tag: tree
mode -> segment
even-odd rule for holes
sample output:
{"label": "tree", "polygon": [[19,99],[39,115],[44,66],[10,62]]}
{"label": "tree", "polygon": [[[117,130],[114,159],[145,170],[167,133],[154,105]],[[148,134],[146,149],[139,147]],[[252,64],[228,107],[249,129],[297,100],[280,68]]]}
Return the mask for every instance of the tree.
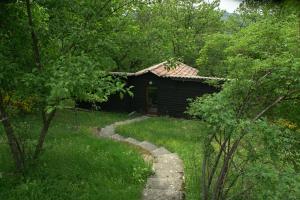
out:
{"label": "tree", "polygon": [[[66,37],[60,37],[60,32],[55,32],[49,21],[50,16],[44,7],[38,3],[27,1],[19,1],[6,4],[1,4],[1,19],[7,19],[2,24],[1,33],[1,73],[0,80],[1,84],[0,93],[0,109],[1,117],[15,164],[18,171],[21,172],[25,169],[25,162],[28,157],[38,158],[42,149],[49,127],[57,109],[64,108],[66,100],[82,100],[94,102],[101,102],[106,100],[110,94],[117,92],[129,92],[124,87],[124,83],[117,78],[112,77],[105,72],[106,69],[102,62],[96,62],[94,55],[88,51],[97,51],[98,47],[90,49],[85,46],[77,46],[73,49],[72,44],[76,45],[86,39],[78,37],[70,41],[70,45],[66,51],[62,51],[63,48],[57,48],[59,39],[68,40]],[[31,103],[30,107],[36,112],[41,113],[43,123],[35,149],[34,155],[27,155],[20,140],[20,136],[14,128],[15,119],[20,109],[15,105],[19,105],[25,99],[34,99]],[[87,13],[74,13],[73,18],[69,19],[74,23],[67,27],[74,30],[78,27],[77,20]],[[98,38],[92,37],[90,45]],[[109,12],[106,14],[112,14],[117,11]],[[92,12],[92,7],[87,11]],[[119,5],[121,10],[123,4]]]}
{"label": "tree", "polygon": [[134,71],[173,57],[181,58],[186,63],[193,66],[199,51],[203,45],[203,39],[206,34],[214,33],[221,29],[223,22],[221,21],[222,13],[217,9],[218,1],[209,4],[202,0],[169,0],[165,1],[144,1],[134,6],[135,9],[127,13],[123,20],[115,23],[128,23],[128,27],[124,27],[124,32],[118,32],[115,39],[120,45],[120,51],[117,51],[117,55],[115,59],[117,61],[119,70]]}
{"label": "tree", "polygon": [[223,85],[223,90],[219,93],[196,99],[189,108],[189,114],[207,121],[211,130],[206,136],[203,151],[204,155],[202,169],[202,191],[203,199],[296,199],[300,192],[298,183],[299,177],[299,166],[294,164],[299,162],[299,153],[294,152],[300,145],[295,141],[299,140],[299,129],[293,130],[279,123],[282,117],[286,117],[289,124],[295,123],[298,127],[300,123],[296,117],[289,115],[285,110],[296,110],[300,105],[300,69],[297,30],[297,17],[293,13],[275,15],[271,12],[269,16],[252,24],[238,32],[232,39],[232,44],[224,50],[227,52],[226,61],[229,67],[229,81]]}
{"label": "tree", "polygon": [[226,57],[225,49],[230,45],[230,41],[231,37],[229,34],[225,33],[226,34],[217,33],[216,34],[212,34],[207,36],[205,40],[205,44],[199,53],[199,57],[197,60],[197,64],[201,75],[223,77],[225,77],[227,74],[228,67],[226,67],[225,59]]}

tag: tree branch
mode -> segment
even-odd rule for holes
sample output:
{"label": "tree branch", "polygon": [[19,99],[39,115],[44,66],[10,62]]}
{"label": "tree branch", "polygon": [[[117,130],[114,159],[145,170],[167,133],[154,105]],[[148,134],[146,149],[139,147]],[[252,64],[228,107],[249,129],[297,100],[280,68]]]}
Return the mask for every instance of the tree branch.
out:
{"label": "tree branch", "polygon": [[278,103],[285,98],[285,96],[281,96],[277,98],[273,103],[268,106],[258,114],[257,113],[256,117],[254,117],[252,121],[254,121],[258,119],[263,115],[274,106]]}

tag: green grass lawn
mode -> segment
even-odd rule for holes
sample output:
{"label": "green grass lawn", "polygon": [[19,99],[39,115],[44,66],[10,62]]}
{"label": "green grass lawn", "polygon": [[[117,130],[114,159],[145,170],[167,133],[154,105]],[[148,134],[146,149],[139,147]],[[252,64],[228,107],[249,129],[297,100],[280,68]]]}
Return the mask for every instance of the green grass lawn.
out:
{"label": "green grass lawn", "polygon": [[[80,199],[85,200],[89,199],[106,200],[135,200],[140,199],[142,190],[146,179],[150,172],[150,166],[144,162],[139,152],[131,146],[105,139],[97,139],[91,133],[91,127],[102,127],[108,124],[128,118],[125,114],[121,114],[100,112],[77,112],[65,110],[58,113],[53,122],[46,140],[45,149],[40,158],[38,164],[32,165],[26,171],[24,178],[17,177],[12,173],[13,169],[13,165],[1,126],[0,127],[0,199],[7,200],[67,200]],[[36,144],[37,132],[40,122],[36,116],[27,116],[24,119],[28,122],[16,129],[21,130],[22,134],[32,137],[31,143]],[[21,127],[28,127],[24,129]]]}
{"label": "green grass lawn", "polygon": [[164,146],[169,150],[178,154],[184,162],[185,178],[185,184],[186,200],[195,200],[200,198],[200,185],[199,181],[201,172],[201,146],[200,142],[203,138],[200,134],[205,133],[206,129],[205,124],[199,121],[179,119],[170,118],[166,117],[154,117],[147,120],[131,124],[120,126],[117,128],[117,132],[122,135],[131,137],[135,138],[139,140],[147,140],[159,146]]}

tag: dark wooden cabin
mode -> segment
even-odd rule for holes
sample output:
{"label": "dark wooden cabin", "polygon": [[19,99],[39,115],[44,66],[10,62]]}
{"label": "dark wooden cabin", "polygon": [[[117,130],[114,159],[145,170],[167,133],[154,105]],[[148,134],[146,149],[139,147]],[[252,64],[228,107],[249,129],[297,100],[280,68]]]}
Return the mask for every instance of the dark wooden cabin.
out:
{"label": "dark wooden cabin", "polygon": [[125,96],[122,100],[119,95],[112,95],[107,102],[101,105],[101,110],[112,111],[116,111],[131,112],[135,111],[141,113],[161,115],[167,115],[177,117],[183,117],[188,105],[188,99],[219,91],[217,89],[204,82],[210,80],[224,81],[224,79],[212,77],[206,77],[198,76],[198,70],[182,63],[179,63],[175,68],[167,69],[166,62],[161,63],[134,73],[127,73],[119,72],[111,73],[117,76],[123,75],[127,76],[127,85],[132,87],[133,97]]}

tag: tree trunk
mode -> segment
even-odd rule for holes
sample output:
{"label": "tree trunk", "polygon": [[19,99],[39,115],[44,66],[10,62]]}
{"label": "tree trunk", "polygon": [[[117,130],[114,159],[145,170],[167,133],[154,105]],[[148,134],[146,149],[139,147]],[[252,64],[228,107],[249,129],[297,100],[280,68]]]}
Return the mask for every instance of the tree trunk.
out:
{"label": "tree trunk", "polygon": [[206,182],[206,174],[207,158],[208,157],[206,152],[204,149],[205,154],[204,152],[204,157],[202,163],[203,161],[202,166],[202,171],[201,182],[202,198],[204,200],[208,200],[208,194]]}
{"label": "tree trunk", "polygon": [[8,141],[9,145],[15,164],[16,169],[18,172],[22,172],[24,169],[24,155],[18,140],[17,139],[14,133],[13,127],[5,110],[3,100],[1,96],[0,97],[0,119],[3,125]]}
{"label": "tree trunk", "polygon": [[[30,28],[32,41],[33,54],[37,68],[41,71],[43,68],[40,56],[40,51],[38,43],[38,39],[36,34],[35,31],[32,16],[32,12],[31,7],[30,0],[26,0],[26,4],[28,20],[28,24]],[[42,149],[50,124],[54,116],[56,111],[54,109],[48,116],[43,110],[42,112],[43,122],[43,126],[41,130],[39,140],[36,147],[34,155],[34,159],[38,158],[39,155]]]}
{"label": "tree trunk", "polygon": [[44,112],[42,113],[43,121],[43,126],[40,132],[40,135],[39,140],[36,147],[34,155],[34,159],[37,159],[39,155],[42,150],[45,139],[51,122],[54,116],[55,116],[56,110],[54,110],[50,112],[48,116]]}
{"label": "tree trunk", "polygon": [[300,5],[298,5],[298,49],[296,53],[299,59],[300,53]]}
{"label": "tree trunk", "polygon": [[30,0],[26,0],[26,4],[28,19],[28,23],[30,28],[32,40],[32,47],[33,47],[35,63],[38,69],[41,70],[42,68],[41,60],[40,57],[40,53],[38,45],[38,40],[36,34],[34,30],[34,26],[32,16]]}

